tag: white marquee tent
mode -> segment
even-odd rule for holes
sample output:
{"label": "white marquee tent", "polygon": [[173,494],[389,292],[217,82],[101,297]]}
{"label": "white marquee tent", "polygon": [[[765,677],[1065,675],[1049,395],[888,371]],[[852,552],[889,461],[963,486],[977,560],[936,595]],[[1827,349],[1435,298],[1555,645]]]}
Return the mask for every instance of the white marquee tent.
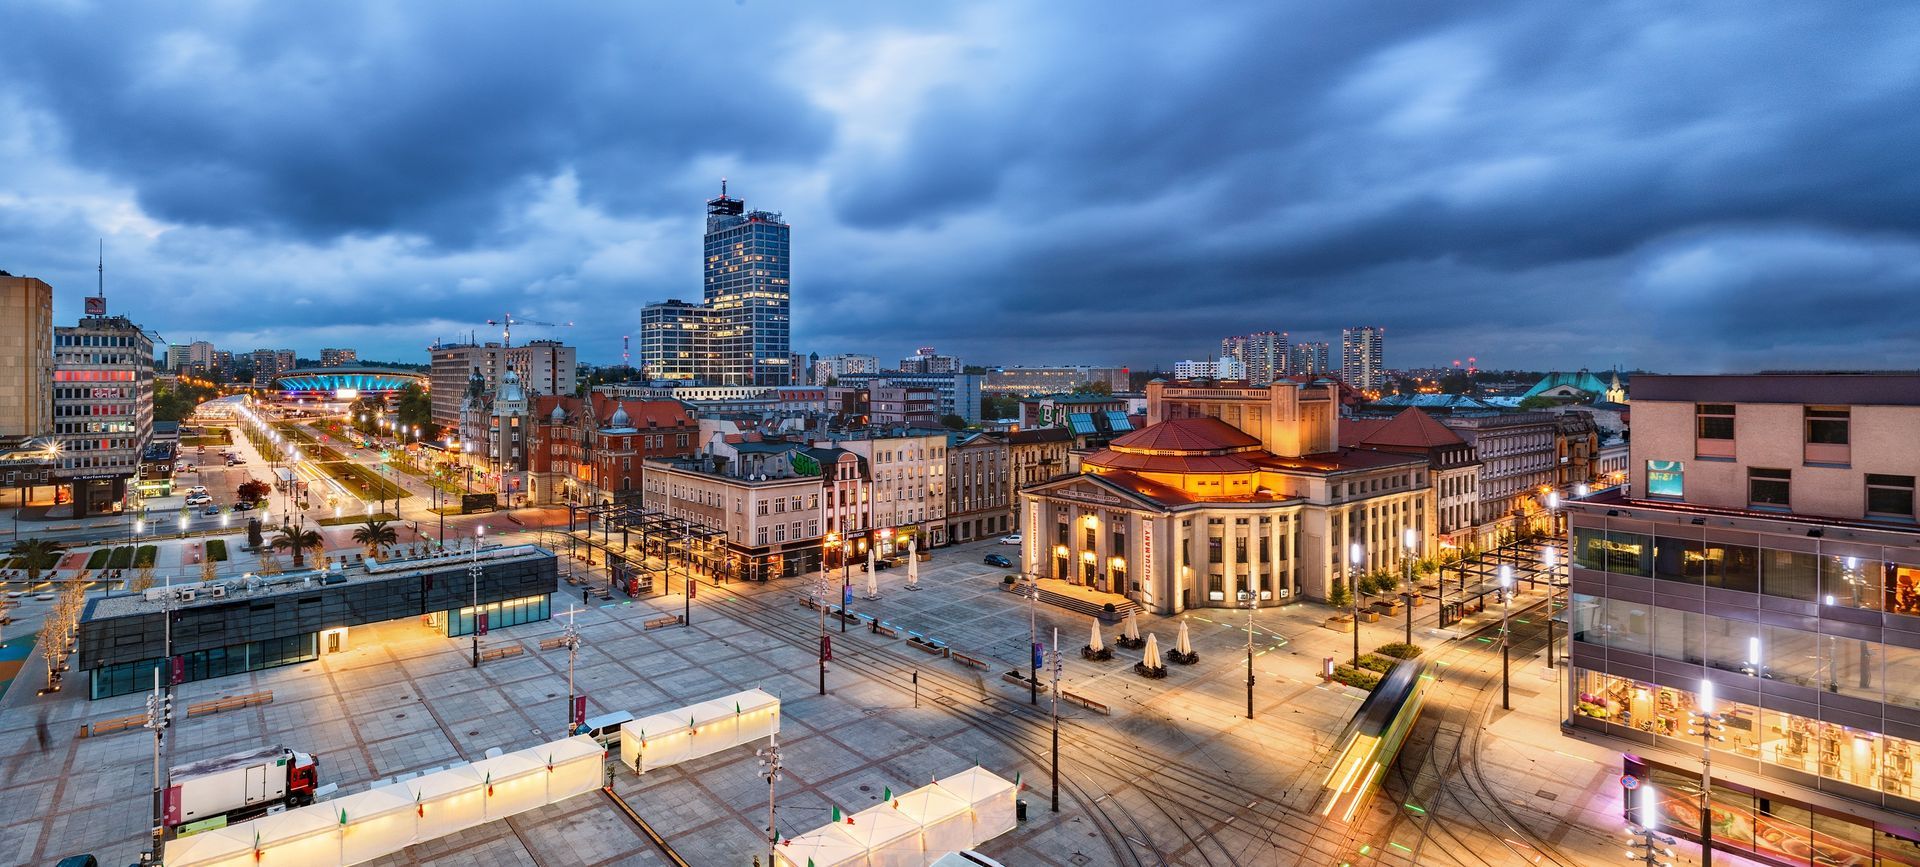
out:
{"label": "white marquee tent", "polygon": [[928,853],[963,850],[971,846],[972,824],[971,805],[959,797],[936,785],[930,785],[899,796],[895,800],[898,814],[921,827],[923,846]]}
{"label": "white marquee tent", "polygon": [[638,773],[713,754],[722,750],[749,744],[779,731],[780,705],[778,698],[756,688],[626,723],[621,730],[621,761]]}
{"label": "white marquee tent", "polygon": [[802,835],[782,841],[775,849],[779,867],[863,867],[868,863],[867,850],[839,831],[839,826],[830,825]]}
{"label": "white marquee tent", "polygon": [[937,785],[968,803],[972,818],[971,839],[966,848],[974,848],[998,835],[1012,830],[1016,824],[1017,785],[977,766],[962,773],[937,781]]}
{"label": "white marquee tent", "polygon": [[[777,850],[782,865],[805,867],[810,859],[815,867],[845,864],[866,867],[925,867],[950,853],[973,848],[1015,827],[1017,786],[977,766],[853,815],[851,823],[833,823],[784,842]],[[855,847],[854,853],[844,850],[849,843]]]}

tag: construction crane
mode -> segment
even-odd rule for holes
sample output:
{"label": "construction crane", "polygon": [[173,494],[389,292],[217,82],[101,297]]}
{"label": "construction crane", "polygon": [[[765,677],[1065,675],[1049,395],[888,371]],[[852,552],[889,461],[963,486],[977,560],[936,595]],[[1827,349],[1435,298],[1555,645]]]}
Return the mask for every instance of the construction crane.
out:
{"label": "construction crane", "polygon": [[486,319],[487,324],[501,326],[503,330],[503,347],[511,347],[510,337],[512,328],[515,324],[551,327],[572,327],[574,322],[558,323],[526,319],[513,317],[510,313],[505,313],[500,320]]}

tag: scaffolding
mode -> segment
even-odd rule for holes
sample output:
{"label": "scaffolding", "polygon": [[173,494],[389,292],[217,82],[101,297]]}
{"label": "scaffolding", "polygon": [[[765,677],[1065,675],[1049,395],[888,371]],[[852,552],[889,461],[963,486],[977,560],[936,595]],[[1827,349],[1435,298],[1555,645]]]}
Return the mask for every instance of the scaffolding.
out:
{"label": "scaffolding", "polygon": [[739,577],[733,558],[728,553],[725,532],[699,523],[625,503],[608,503],[590,506],[569,505],[568,527],[565,536],[568,561],[603,571],[610,581],[610,590],[638,598],[671,592],[671,573],[678,572],[686,580],[705,578],[717,583]]}

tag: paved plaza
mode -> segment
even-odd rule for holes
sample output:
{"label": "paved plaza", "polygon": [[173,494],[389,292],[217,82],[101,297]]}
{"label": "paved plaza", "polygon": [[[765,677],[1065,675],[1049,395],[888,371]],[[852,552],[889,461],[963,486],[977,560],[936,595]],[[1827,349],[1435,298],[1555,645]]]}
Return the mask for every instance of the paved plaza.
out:
{"label": "paved plaza", "polygon": [[[1499,711],[1497,655],[1471,636],[1448,644],[1427,619],[1415,636],[1441,658],[1445,691],[1410,744],[1403,770],[1355,828],[1324,826],[1312,811],[1331,743],[1364,694],[1319,680],[1321,659],[1350,654],[1350,636],[1321,627],[1326,608],[1307,604],[1258,612],[1254,630],[1257,719],[1245,721],[1246,613],[1203,609],[1187,616],[1200,661],[1152,682],[1131,672],[1139,653],[1121,650],[1107,663],[1080,659],[1091,619],[1005,592],[999,569],[980,564],[992,543],[942,549],[920,572],[921,591],[906,591],[904,566],[880,572],[880,600],[869,601],[856,571],[854,609],[989,663],[985,671],[914,648],[907,641],[828,621],[834,643],[826,696],[818,696],[818,614],[801,602],[819,586],[811,577],[699,589],[689,625],[645,630],[645,619],[683,610],[679,594],[582,608],[575,681],[594,714],[623,709],[641,716],[758,686],[782,698],[786,777],[779,787],[779,829],[789,836],[826,824],[835,806],[849,813],[977,763],[1027,786],[1028,821],[982,849],[1010,865],[1196,864],[1598,864],[1612,861],[1617,796],[1608,797],[1614,756],[1557,736],[1556,683],[1541,663],[1539,622],[1517,627],[1515,711]],[[468,642],[407,621],[353,629],[348,650],[307,664],[180,686],[178,704],[271,689],[272,703],[179,722],[169,761],[175,764],[277,743],[319,755],[322,781],[348,794],[396,774],[481,758],[489,747],[522,748],[558,737],[565,715],[567,653],[539,649],[580,593],[563,583],[554,598],[556,621],[512,627],[482,638],[483,646],[522,645],[524,654],[470,667]],[[142,712],[144,694],[88,702],[81,687],[47,698],[15,688],[0,705],[0,863],[42,863],[86,851],[108,864],[129,864],[142,849],[148,823],[152,737],[142,730],[78,739],[83,723]],[[638,777],[621,768],[612,786],[690,865],[746,865],[763,853],[767,790],[750,749],[740,748]],[[410,849],[388,862],[466,864],[668,864],[610,799],[596,792]],[[1026,661],[1029,617],[1046,640],[1059,628],[1064,688],[1109,710],[1062,704],[1060,813],[1049,813],[1049,702],[1003,676]],[[1144,617],[1142,627],[1170,651],[1178,626],[1172,618]],[[1400,624],[1365,624],[1364,648],[1400,639]],[[42,751],[35,728],[43,718],[52,737]]]}

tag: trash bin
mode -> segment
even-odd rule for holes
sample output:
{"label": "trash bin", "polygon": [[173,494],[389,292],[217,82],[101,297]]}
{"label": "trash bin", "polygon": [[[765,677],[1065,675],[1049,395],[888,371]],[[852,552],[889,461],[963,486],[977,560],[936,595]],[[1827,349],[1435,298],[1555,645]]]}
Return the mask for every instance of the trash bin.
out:
{"label": "trash bin", "polygon": [[1024,800],[1017,800],[1016,805],[1016,815],[1017,821],[1025,822],[1027,818],[1027,802]]}

